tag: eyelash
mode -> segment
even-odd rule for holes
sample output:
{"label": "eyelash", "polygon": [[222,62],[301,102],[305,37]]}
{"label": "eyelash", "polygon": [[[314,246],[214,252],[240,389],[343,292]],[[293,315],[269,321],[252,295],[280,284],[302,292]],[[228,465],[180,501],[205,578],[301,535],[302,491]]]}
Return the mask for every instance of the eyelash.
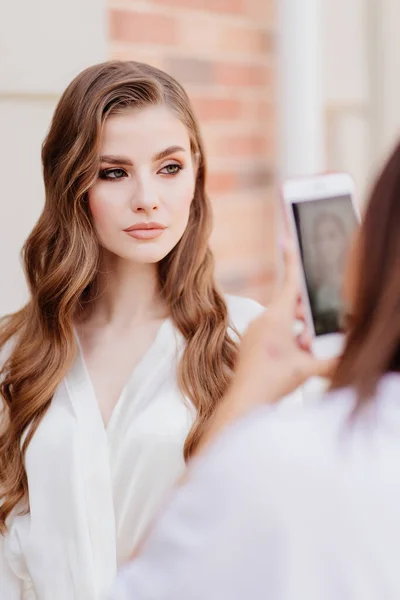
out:
{"label": "eyelash", "polygon": [[[114,181],[112,182],[118,181],[124,179],[127,174],[125,170],[121,168],[110,168],[108,169],[104,169],[100,170],[99,177],[104,180],[109,181]],[[158,172],[160,173],[166,168],[173,167],[177,169],[172,173],[162,173],[168,177],[176,177],[183,168],[182,166],[176,163],[171,163],[165,166]],[[110,177],[109,174],[117,172],[123,173],[125,175],[118,177]]]}

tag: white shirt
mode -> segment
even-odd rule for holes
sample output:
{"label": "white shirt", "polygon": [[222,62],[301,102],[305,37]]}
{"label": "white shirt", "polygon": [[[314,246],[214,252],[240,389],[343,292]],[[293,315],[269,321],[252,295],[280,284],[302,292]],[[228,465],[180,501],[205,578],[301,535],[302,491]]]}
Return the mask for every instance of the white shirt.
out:
{"label": "white shirt", "polygon": [[355,399],[352,390],[342,390],[330,394],[318,403],[298,409],[294,406],[284,411],[266,407],[258,410],[223,434],[207,454],[193,465],[188,482],[179,489],[157,524],[140,557],[122,569],[111,600],[398,600],[400,596],[400,375],[388,375],[381,382],[375,403],[351,424],[350,419]]}
{"label": "white shirt", "polygon": [[[26,515],[13,514],[8,522],[9,530],[4,538],[0,536],[0,600],[100,600],[108,592],[116,575],[118,565],[130,555],[168,493],[184,471],[183,445],[195,417],[195,409],[182,395],[177,385],[176,368],[186,344],[169,319],[161,327],[153,344],[134,370],[115,408],[108,426],[104,427],[97,400],[80,352],[70,372],[59,387],[27,450],[26,465],[29,489],[30,513]],[[251,321],[264,309],[252,300],[231,297],[227,299],[231,323],[242,333]]]}

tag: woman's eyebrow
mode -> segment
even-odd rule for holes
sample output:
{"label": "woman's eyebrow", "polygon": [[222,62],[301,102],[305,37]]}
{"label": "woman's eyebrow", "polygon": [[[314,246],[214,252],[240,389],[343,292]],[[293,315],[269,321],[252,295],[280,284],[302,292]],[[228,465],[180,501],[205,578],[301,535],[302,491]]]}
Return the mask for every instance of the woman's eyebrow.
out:
{"label": "woman's eyebrow", "polygon": [[155,155],[154,154],[153,160],[156,161],[160,160],[174,153],[179,152],[186,152],[185,148],[175,145],[167,148],[166,149],[159,152]]}
{"label": "woman's eyebrow", "polygon": [[[104,155],[100,157],[100,162],[115,165],[126,165],[133,166],[132,161],[126,157],[122,156],[110,155]],[[179,152],[186,152],[185,148],[177,145],[173,145],[159,152],[153,156],[153,160],[156,161],[161,160],[166,157],[174,153]]]}
{"label": "woman's eyebrow", "polygon": [[132,166],[132,164],[131,160],[127,158],[122,156],[104,155],[100,157],[100,162],[103,163],[111,164],[116,165],[128,165]]}

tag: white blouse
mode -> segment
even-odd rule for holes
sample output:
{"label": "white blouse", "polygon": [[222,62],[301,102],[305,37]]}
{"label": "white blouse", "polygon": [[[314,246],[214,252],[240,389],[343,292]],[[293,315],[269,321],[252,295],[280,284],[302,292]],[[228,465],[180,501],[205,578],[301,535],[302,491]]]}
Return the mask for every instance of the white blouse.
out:
{"label": "white blouse", "polygon": [[[104,426],[94,391],[80,351],[71,370],[57,390],[50,406],[26,452],[26,467],[29,489],[30,511],[27,515],[13,514],[9,519],[7,535],[0,537],[0,598],[6,600],[101,600],[108,591],[116,575],[117,567],[129,556],[175,482],[184,471],[183,445],[195,416],[195,409],[178,389],[176,369],[184,347],[184,340],[168,318],[162,324],[154,342],[135,368],[117,403],[108,426]],[[264,309],[252,300],[231,297],[227,300],[231,322],[241,334],[251,321]]]}

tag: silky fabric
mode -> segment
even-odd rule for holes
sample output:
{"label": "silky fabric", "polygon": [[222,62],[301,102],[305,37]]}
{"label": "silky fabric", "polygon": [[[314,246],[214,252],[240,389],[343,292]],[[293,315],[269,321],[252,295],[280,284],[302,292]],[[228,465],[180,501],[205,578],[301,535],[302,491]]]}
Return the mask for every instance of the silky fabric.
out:
{"label": "silky fabric", "polygon": [[[118,568],[129,556],[164,502],[175,483],[185,471],[183,445],[197,413],[189,400],[183,396],[177,385],[177,366],[185,346],[184,340],[169,318],[161,325],[154,342],[134,369],[115,407],[107,427],[103,423],[95,393],[80,348],[72,368],[60,385],[27,450],[26,463],[29,491],[29,514],[22,514],[16,509],[8,520],[8,531],[4,537],[0,536],[0,600],[102,600],[110,589]],[[228,296],[227,301],[231,325],[241,333],[264,309],[252,300]],[[233,337],[237,334],[230,328]]]}

